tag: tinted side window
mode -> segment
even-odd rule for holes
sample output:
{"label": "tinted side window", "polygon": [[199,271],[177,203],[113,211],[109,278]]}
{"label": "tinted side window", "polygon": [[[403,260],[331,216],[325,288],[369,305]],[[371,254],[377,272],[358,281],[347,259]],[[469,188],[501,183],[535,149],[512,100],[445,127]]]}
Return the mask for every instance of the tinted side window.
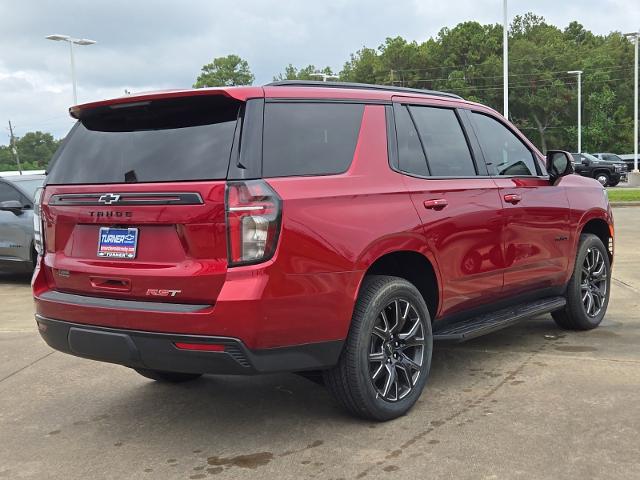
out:
{"label": "tinted side window", "polygon": [[426,159],[415,127],[406,106],[402,105],[396,105],[395,112],[395,119],[398,147],[399,167],[401,171],[427,177],[428,173]]}
{"label": "tinted side window", "polygon": [[15,200],[19,201],[23,201],[22,195],[15,189],[11,186],[5,183],[0,183],[0,202]]}
{"label": "tinted side window", "polygon": [[419,132],[425,151],[430,174],[434,176],[475,176],[477,172],[464,134],[454,110],[440,108],[416,106],[411,106],[410,109]]}
{"label": "tinted side window", "polygon": [[507,128],[496,120],[488,116],[474,112],[473,116],[479,142],[484,154],[490,174],[508,176],[526,176],[537,175],[533,154],[525,144]]}
{"label": "tinted side window", "polygon": [[348,169],[352,161],[360,129],[364,108],[363,104],[329,103],[266,103],[265,108],[263,146],[263,176],[268,177],[334,174],[342,173]]}

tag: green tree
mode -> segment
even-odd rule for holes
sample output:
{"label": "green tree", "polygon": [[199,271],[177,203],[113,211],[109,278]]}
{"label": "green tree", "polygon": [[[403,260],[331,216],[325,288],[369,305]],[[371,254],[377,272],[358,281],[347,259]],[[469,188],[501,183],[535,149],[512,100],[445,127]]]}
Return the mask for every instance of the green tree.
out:
{"label": "green tree", "polygon": [[[616,95],[607,85],[601,91],[595,92],[589,95],[585,107],[590,113],[589,121],[585,126],[583,134],[584,140],[584,150],[595,152],[608,150],[610,145],[631,142],[632,121],[630,117],[626,115],[626,108],[617,106]],[[576,132],[577,129],[572,128],[571,133]]]}
{"label": "green tree", "polygon": [[[510,120],[521,129],[543,150],[550,148],[576,149],[577,79],[567,71],[582,70],[583,108],[583,140],[588,148],[623,153],[633,150],[630,129],[633,93],[633,44],[618,32],[605,35],[595,35],[578,22],[572,22],[563,29],[547,23],[544,18],[532,13],[514,17],[509,34],[509,68]],[[389,38],[376,48],[364,46],[350,57],[339,74],[342,81],[383,84],[450,91],[461,95],[468,100],[480,102],[502,112],[502,26],[497,24],[483,25],[477,22],[463,22],[452,28],[442,28],[436,36],[419,43],[399,37]],[[589,135],[594,137],[590,144]]]}
{"label": "green tree", "polygon": [[[363,83],[379,83],[377,74],[381,69],[379,55],[375,49],[367,48],[363,48],[350,56],[350,60],[346,62],[340,74],[340,79],[344,81]],[[381,82],[385,84],[390,82]]]}
{"label": "green tree", "polygon": [[[50,133],[46,133],[39,131],[34,132],[29,132],[16,140],[15,145],[19,155],[22,170],[45,169],[59,145],[60,140],[55,140]],[[0,170],[17,170],[17,164],[12,149],[8,146],[0,146]]]}
{"label": "green tree", "polygon": [[18,169],[13,155],[9,146],[4,146],[0,146],[0,171],[13,170]]}
{"label": "green tree", "polygon": [[15,142],[20,156],[21,163],[29,164],[41,169],[46,167],[59,145],[60,141],[55,140],[50,133],[44,133],[40,131],[26,133]]}
{"label": "green tree", "polygon": [[566,41],[561,30],[554,26],[546,24],[542,18],[532,14],[528,14],[523,17],[517,16],[514,20],[510,52],[510,56],[516,59],[510,72],[510,115],[513,122],[524,128],[544,153],[550,142],[557,146],[557,139],[567,133],[557,126],[562,121],[571,124],[567,117],[573,103],[575,77],[567,76],[566,71],[573,68],[577,53],[575,44]]}
{"label": "green tree", "polygon": [[225,57],[215,58],[212,62],[203,66],[201,72],[193,86],[195,88],[244,85],[251,85],[255,78],[250,69],[248,62],[237,55],[232,54]]}

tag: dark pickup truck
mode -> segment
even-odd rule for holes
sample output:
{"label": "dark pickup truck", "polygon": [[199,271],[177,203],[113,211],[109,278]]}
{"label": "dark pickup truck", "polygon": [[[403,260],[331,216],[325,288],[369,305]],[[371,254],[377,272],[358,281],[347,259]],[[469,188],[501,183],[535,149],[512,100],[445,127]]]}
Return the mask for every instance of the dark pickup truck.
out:
{"label": "dark pickup truck", "polygon": [[592,155],[600,160],[611,161],[618,163],[625,163],[627,167],[627,171],[630,172],[634,170],[634,155],[619,155],[612,153],[593,153]]}
{"label": "dark pickup truck", "polygon": [[627,177],[627,165],[622,161],[613,161],[601,159],[593,155],[586,153],[573,153],[574,165],[574,172],[582,176],[590,177],[595,179],[604,186],[615,186],[621,181],[626,181]]}

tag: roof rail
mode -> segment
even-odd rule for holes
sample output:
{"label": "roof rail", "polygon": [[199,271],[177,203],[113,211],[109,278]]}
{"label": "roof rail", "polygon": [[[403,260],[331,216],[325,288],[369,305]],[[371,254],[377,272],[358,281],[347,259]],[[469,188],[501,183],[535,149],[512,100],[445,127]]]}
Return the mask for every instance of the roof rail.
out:
{"label": "roof rail", "polygon": [[283,80],[269,83],[264,86],[289,86],[314,87],[356,89],[383,90],[404,93],[424,94],[428,95],[445,97],[459,99],[463,99],[462,97],[452,93],[423,89],[410,88],[385,85],[370,84],[350,82],[331,82],[299,80]]}

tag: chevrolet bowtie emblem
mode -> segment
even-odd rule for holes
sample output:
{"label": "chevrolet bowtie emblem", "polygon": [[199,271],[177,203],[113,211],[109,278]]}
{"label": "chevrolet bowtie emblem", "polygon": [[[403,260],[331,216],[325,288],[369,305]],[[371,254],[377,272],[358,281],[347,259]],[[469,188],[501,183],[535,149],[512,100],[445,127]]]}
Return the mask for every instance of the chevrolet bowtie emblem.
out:
{"label": "chevrolet bowtie emblem", "polygon": [[120,198],[120,196],[121,195],[108,193],[103,195],[99,197],[98,201],[107,205],[109,205],[118,202]]}

